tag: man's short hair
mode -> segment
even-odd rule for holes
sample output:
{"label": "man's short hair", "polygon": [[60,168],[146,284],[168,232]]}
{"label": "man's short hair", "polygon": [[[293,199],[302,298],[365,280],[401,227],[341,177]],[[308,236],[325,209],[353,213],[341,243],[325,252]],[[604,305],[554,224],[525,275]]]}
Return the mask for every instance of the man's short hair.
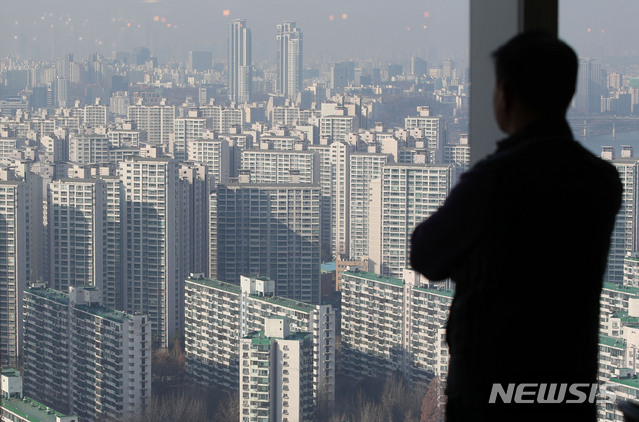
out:
{"label": "man's short hair", "polygon": [[497,82],[502,83],[528,108],[544,115],[564,115],[575,92],[578,68],[578,59],[573,49],[553,35],[542,31],[532,31],[519,34],[493,52]]}

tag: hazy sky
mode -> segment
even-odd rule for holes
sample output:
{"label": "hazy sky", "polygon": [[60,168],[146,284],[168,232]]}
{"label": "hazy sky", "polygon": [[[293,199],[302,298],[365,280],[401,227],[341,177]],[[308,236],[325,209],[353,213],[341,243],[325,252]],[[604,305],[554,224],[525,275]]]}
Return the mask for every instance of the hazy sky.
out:
{"label": "hazy sky", "polygon": [[[37,54],[47,59],[73,52],[79,60],[91,52],[108,54],[113,50],[130,51],[139,46],[148,46],[165,61],[171,58],[183,59],[189,49],[212,51],[217,59],[225,61],[227,23],[236,18],[244,18],[252,31],[254,61],[273,60],[275,53],[275,25],[284,20],[295,20],[303,32],[305,61],[371,58],[375,60],[406,59],[413,55],[428,57],[428,48],[436,48],[440,58],[454,57],[461,62],[468,55],[468,38],[469,0],[0,0],[0,56],[10,53]],[[636,54],[637,49],[637,17],[639,13],[639,0],[560,0],[561,35],[584,56]]]}
{"label": "hazy sky", "polygon": [[140,45],[147,45],[162,55],[173,54],[177,57],[190,49],[213,51],[216,58],[225,59],[227,25],[233,18],[244,18],[252,31],[254,61],[269,59],[275,55],[275,25],[284,20],[295,20],[303,32],[305,56],[310,60],[328,57],[341,58],[379,58],[420,56],[426,57],[428,47],[436,47],[441,56],[466,56],[468,40],[468,0],[269,0],[77,0],[0,0],[3,12],[0,16],[0,54],[25,50],[29,53],[39,49],[43,57],[59,56],[73,50],[79,58],[92,51],[107,53],[114,49],[128,51]]}

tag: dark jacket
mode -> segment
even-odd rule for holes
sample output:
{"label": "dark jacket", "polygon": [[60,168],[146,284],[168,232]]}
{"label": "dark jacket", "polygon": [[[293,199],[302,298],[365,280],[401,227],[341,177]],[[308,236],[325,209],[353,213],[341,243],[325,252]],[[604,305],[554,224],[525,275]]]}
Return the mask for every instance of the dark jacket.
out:
{"label": "dark jacket", "polygon": [[494,382],[595,382],[597,366],[599,299],[613,225],[621,202],[622,187],[615,167],[593,155],[575,142],[566,120],[542,120],[522,129],[498,143],[498,150],[464,174],[443,205],[436,213],[416,228],[412,236],[411,263],[413,268],[432,280],[441,280],[449,277],[457,284],[447,327],[447,338],[451,356],[447,394],[478,405],[485,403]]}

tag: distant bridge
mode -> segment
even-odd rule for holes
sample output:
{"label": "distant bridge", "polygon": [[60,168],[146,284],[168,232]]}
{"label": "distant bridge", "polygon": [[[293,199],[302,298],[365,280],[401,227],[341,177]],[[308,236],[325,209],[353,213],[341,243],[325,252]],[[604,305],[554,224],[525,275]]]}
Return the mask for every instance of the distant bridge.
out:
{"label": "distant bridge", "polygon": [[627,116],[590,116],[576,117],[572,116],[567,119],[573,129],[576,136],[583,137],[607,134],[611,134],[613,139],[615,139],[617,131],[623,132],[639,130],[639,117]]}

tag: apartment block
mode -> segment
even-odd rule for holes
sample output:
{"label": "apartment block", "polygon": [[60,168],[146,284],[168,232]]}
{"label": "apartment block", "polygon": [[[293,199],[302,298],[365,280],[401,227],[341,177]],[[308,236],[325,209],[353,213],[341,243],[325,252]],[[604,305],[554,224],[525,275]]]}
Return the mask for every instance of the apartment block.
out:
{"label": "apartment block", "polygon": [[107,210],[107,193],[105,181],[97,179],[71,179],[65,178],[48,183],[48,221],[50,260],[50,285],[53,289],[65,291],[71,286],[92,285],[103,290],[105,275],[104,261],[105,257],[105,238]]}
{"label": "apartment block", "polygon": [[416,383],[425,385],[436,375],[444,379],[448,372],[448,350],[445,341],[445,329],[453,292],[443,288],[425,285],[413,271],[406,270],[403,280],[356,270],[344,272],[341,279],[342,302],[342,360],[341,367],[345,374],[358,379],[381,376],[399,372]]}
{"label": "apartment block", "polygon": [[210,260],[209,273],[212,278],[238,284],[242,275],[266,275],[275,280],[276,295],[311,303],[320,303],[320,189],[318,185],[306,184],[266,184],[239,183],[220,185],[210,196]]}
{"label": "apartment block", "polygon": [[29,283],[43,277],[46,271],[42,263],[44,256],[42,217],[42,178],[26,171],[21,178],[10,169],[5,173],[0,175],[0,366],[16,365],[22,350],[23,292]]}
{"label": "apartment block", "polygon": [[101,306],[101,295],[99,289],[92,287],[69,287],[69,294],[36,285],[25,291],[24,344],[24,390],[26,394],[47,405],[66,413],[73,413],[83,421],[96,420],[121,421],[143,412],[150,406],[151,394],[151,327],[147,316],[128,314]]}
{"label": "apartment block", "polygon": [[224,139],[204,139],[200,138],[192,141],[187,146],[187,156],[189,161],[203,163],[207,166],[210,179],[211,187],[215,187],[220,183],[228,183],[231,173],[231,152],[229,148],[229,142]]}
{"label": "apartment block", "polygon": [[442,148],[441,117],[431,116],[429,106],[421,106],[417,107],[418,116],[404,118],[404,128],[407,130],[420,129],[424,129],[424,137],[427,141],[426,147],[434,150]]}
{"label": "apartment block", "polygon": [[371,181],[380,177],[382,172],[382,168],[391,158],[389,154],[367,153],[355,153],[350,155],[350,178],[349,182],[350,204],[350,221],[349,250],[348,255],[350,259],[361,259],[369,256],[369,204],[371,199],[370,184]]}
{"label": "apartment block", "polygon": [[280,297],[274,295],[274,281],[264,277],[242,277],[240,285],[204,278],[195,274],[186,280],[185,315],[186,370],[189,378],[198,384],[222,386],[231,389],[237,389],[240,371],[240,339],[251,332],[264,330],[269,317],[287,317],[290,321],[290,333],[311,332],[313,361],[313,401],[324,400],[333,403],[335,391],[335,315],[331,305],[313,305]]}
{"label": "apartment block", "polygon": [[267,318],[264,330],[251,332],[240,340],[240,417],[243,422],[257,422],[262,420],[286,422],[312,420],[314,408],[312,396],[313,378],[313,348],[311,334],[302,332],[290,333],[290,322],[289,318]]}
{"label": "apartment block", "polygon": [[241,169],[250,172],[250,179],[252,183],[307,183],[311,184],[319,182],[319,154],[311,151],[304,151],[252,149],[241,151]]}
{"label": "apartment block", "polygon": [[157,106],[133,105],[128,107],[127,114],[127,119],[136,124],[139,130],[143,130],[147,132],[147,141],[152,144],[160,145],[168,147],[173,130],[175,115],[175,108],[171,106],[155,105]]}
{"label": "apartment block", "polygon": [[435,212],[444,201],[456,177],[457,168],[451,165],[395,164],[386,164],[382,169],[381,177],[371,182],[371,199],[369,203],[369,268],[371,272],[400,279],[405,268],[409,268],[410,237],[416,226]]}
{"label": "apartment block", "polygon": [[210,120],[210,129],[215,132],[222,133],[229,133],[232,127],[237,126],[242,127],[245,121],[245,112],[243,108],[228,108],[220,106],[210,105],[200,107],[201,116]]}
{"label": "apartment block", "polygon": [[104,127],[107,125],[107,107],[104,105],[96,104],[94,105],[88,105],[84,107],[83,114],[83,122],[84,126],[96,128],[101,126]]}
{"label": "apartment block", "polygon": [[[623,280],[623,264],[626,253],[637,251],[637,213],[639,212],[637,208],[637,186],[639,175],[639,161],[635,159],[625,158],[619,158],[611,161],[618,171],[623,187],[622,202],[621,207],[617,215],[611,238],[611,242],[608,259],[608,264],[605,281],[621,284]],[[612,158],[607,156],[603,153],[603,158]]]}
{"label": "apartment block", "polygon": [[69,138],[69,161],[70,161],[80,164],[87,164],[108,163],[110,158],[109,157],[110,142],[109,138],[103,135],[71,135]]}
{"label": "apartment block", "polygon": [[125,284],[123,288],[124,308],[127,312],[147,314],[151,322],[151,329],[157,344],[167,348],[170,339],[181,327],[183,319],[183,281],[188,274],[187,262],[177,257],[188,252],[183,249],[191,242],[184,239],[189,233],[184,231],[184,213],[189,211],[185,202],[184,183],[180,182],[178,162],[165,158],[147,158],[137,157],[119,164],[119,174],[125,193],[125,210],[127,218],[122,230],[125,237],[124,274]]}
{"label": "apartment block", "polygon": [[192,111],[188,117],[182,117],[174,119],[174,126],[172,147],[171,151],[174,159],[184,161],[187,157],[188,146],[191,142],[203,137],[206,127],[206,119],[197,116],[197,111]]}

